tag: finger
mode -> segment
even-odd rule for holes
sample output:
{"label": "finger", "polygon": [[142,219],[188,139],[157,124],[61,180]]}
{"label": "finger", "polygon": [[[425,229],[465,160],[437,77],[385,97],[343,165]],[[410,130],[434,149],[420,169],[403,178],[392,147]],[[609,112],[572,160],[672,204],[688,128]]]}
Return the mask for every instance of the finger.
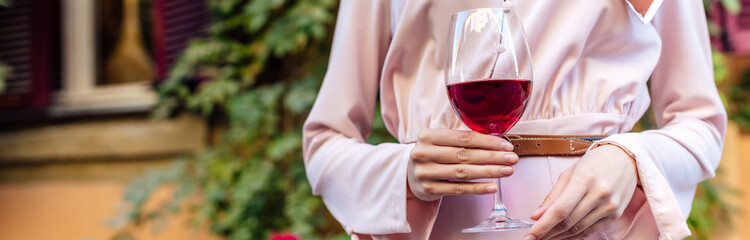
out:
{"label": "finger", "polygon": [[612,220],[609,218],[602,218],[597,221],[579,233],[573,236],[562,238],[560,239],[583,239],[598,231],[602,229],[609,224]]}
{"label": "finger", "polygon": [[538,209],[532,214],[531,219],[534,220],[538,220],[544,213],[553,201],[559,196],[562,191],[567,185],[569,181],[570,177],[570,173],[573,169],[568,169],[561,174],[556,183],[546,197]]}
{"label": "finger", "polygon": [[446,164],[458,164],[462,163],[467,164],[484,164],[507,165],[512,165],[517,163],[519,159],[515,153],[511,152],[496,151],[492,150],[474,149],[461,148],[451,147],[433,146],[427,150],[432,152],[426,154],[431,155],[433,161]]}
{"label": "finger", "polygon": [[489,194],[496,193],[498,188],[495,183],[489,182],[459,182],[437,181],[431,181],[423,184],[424,189],[427,194],[438,196],[455,195],[476,195]]}
{"label": "finger", "polygon": [[556,240],[557,238],[562,239],[569,238],[580,235],[589,229],[598,222],[604,219],[612,219],[613,208],[605,204],[592,210],[577,223],[566,231],[561,233],[554,237]]}
{"label": "finger", "polygon": [[420,141],[428,142],[436,145],[469,148],[476,148],[501,151],[513,151],[513,146],[507,141],[499,137],[478,133],[473,131],[463,130],[437,129],[429,129],[421,133],[419,137]]}
{"label": "finger", "polygon": [[[571,236],[583,231],[588,225],[581,220],[587,216],[601,204],[601,198],[595,194],[588,192],[581,201],[571,212],[569,216],[570,221],[562,221],[550,230],[548,234],[541,238],[542,239],[554,238],[560,235],[567,236]],[[588,223],[590,224],[599,219],[598,218]],[[600,218],[604,216],[599,216]]]}
{"label": "finger", "polygon": [[571,224],[570,212],[579,204],[586,192],[585,186],[578,184],[568,184],[557,199],[554,200],[549,207],[536,223],[531,228],[528,235],[532,235],[539,239],[539,237],[544,236],[555,226],[561,222],[567,222],[563,224]]}
{"label": "finger", "polygon": [[469,180],[491,178],[498,178],[510,176],[513,172],[513,168],[508,166],[486,165],[458,164],[426,164],[415,171],[415,175],[420,181],[439,180]]}

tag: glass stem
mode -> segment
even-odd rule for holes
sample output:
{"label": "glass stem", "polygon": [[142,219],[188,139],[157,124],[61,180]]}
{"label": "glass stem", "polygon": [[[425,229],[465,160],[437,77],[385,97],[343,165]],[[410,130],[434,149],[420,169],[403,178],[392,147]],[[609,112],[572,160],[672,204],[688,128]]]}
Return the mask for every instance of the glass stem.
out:
{"label": "glass stem", "polygon": [[495,178],[494,181],[497,186],[497,191],[495,195],[494,196],[494,205],[492,210],[491,217],[492,218],[500,217],[505,218],[507,217],[507,210],[503,202],[502,197],[501,185],[500,178]]}

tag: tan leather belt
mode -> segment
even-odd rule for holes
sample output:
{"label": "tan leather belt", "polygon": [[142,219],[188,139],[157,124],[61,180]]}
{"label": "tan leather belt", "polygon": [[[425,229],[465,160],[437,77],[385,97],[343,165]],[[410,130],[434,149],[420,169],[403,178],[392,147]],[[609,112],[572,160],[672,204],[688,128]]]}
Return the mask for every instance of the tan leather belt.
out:
{"label": "tan leather belt", "polygon": [[608,136],[605,135],[569,135],[565,136],[555,135],[508,135],[503,136],[514,145],[514,152],[520,156],[574,156],[583,155],[593,143]]}

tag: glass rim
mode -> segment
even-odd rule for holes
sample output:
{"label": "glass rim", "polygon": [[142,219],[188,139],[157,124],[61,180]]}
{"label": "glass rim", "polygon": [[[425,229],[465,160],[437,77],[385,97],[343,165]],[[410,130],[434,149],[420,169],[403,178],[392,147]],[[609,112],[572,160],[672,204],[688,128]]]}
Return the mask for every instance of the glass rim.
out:
{"label": "glass rim", "polygon": [[513,8],[511,7],[482,7],[478,8],[473,8],[453,13],[451,16],[452,19],[457,17],[462,14],[467,14],[474,11],[487,9],[494,10],[510,10]]}
{"label": "glass rim", "polygon": [[[512,22],[517,22],[523,41],[522,46],[518,46],[526,49],[522,55],[527,58],[528,71],[519,69],[517,69],[515,78],[533,81],[534,80],[532,66],[533,64],[530,50],[529,48],[525,31],[519,15],[513,6],[494,6],[492,7],[484,7],[472,8],[456,12],[452,14],[451,13],[450,26],[448,33],[448,41],[447,52],[448,56],[445,57],[446,66],[452,65],[449,62],[453,51],[452,48],[454,37],[452,37],[456,29],[458,21],[467,16],[478,11],[487,10],[491,14],[504,19],[510,18]],[[456,81],[455,78],[451,77],[452,71],[449,71],[450,67],[446,67],[444,73],[444,80],[447,84],[452,83],[474,81],[482,80],[478,78],[471,80],[463,79],[469,75],[484,74],[488,72],[472,72],[468,75],[462,74],[461,80]]]}

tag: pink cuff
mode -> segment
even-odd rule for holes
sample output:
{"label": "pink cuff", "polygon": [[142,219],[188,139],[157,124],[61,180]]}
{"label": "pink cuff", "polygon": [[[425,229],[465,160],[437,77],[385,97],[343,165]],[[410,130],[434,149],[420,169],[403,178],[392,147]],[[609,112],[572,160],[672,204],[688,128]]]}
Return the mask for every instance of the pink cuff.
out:
{"label": "pink cuff", "polygon": [[649,206],[655,219],[660,235],[659,239],[683,239],[690,235],[690,232],[686,222],[686,218],[682,214],[678,202],[667,180],[661,172],[656,163],[649,153],[639,144],[642,144],[641,137],[648,137],[643,136],[638,133],[624,133],[613,135],[591,145],[589,150],[605,144],[611,144],[619,147],[627,153],[631,158],[635,159],[637,171]]}

